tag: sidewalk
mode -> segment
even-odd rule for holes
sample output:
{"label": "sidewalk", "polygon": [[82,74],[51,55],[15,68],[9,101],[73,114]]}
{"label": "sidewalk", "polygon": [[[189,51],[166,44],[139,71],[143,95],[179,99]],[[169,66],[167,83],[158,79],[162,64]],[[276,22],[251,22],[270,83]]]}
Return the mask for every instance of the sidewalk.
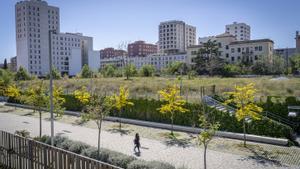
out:
{"label": "sidewalk", "polygon": [[[203,150],[193,146],[184,148],[176,146],[168,145],[160,141],[145,138],[141,138],[142,150],[141,159],[150,160],[155,160],[168,162],[173,164],[177,167],[184,166],[191,169],[202,168],[203,164]],[[286,167],[288,166],[281,167],[273,163],[269,163],[265,161],[251,157],[236,155],[209,150],[207,156],[208,162],[208,168],[215,169],[219,169],[224,168],[233,169],[248,168],[246,169],[268,168],[297,168],[295,167]],[[32,136],[37,136],[39,132],[39,120],[36,118],[23,116],[19,116],[14,114],[0,112],[0,130],[3,130],[11,132],[24,129],[29,130]],[[63,123],[55,122],[55,134],[62,134],[68,136],[70,139],[82,141],[88,144],[95,146],[97,145],[97,130]],[[101,139],[102,145],[100,146],[113,150],[124,153],[129,155],[133,155],[133,136],[121,135],[118,133],[111,133],[106,131],[102,131]],[[50,122],[46,120],[43,120],[43,134],[50,135]]]}

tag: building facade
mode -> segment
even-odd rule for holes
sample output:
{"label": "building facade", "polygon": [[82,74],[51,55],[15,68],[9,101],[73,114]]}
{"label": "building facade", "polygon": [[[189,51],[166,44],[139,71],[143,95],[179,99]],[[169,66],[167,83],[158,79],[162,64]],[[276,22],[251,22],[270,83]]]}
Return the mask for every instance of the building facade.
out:
{"label": "building facade", "polygon": [[251,27],[248,25],[244,23],[239,23],[235,22],[232,24],[226,25],[225,28],[225,32],[231,34],[235,36],[238,41],[249,40],[251,40]]}
{"label": "building facade", "polygon": [[[52,65],[58,69],[63,74],[71,75],[69,70],[76,69],[81,70],[82,64],[88,64],[89,58],[94,60],[93,56],[89,56],[88,54],[93,52],[92,46],[88,45],[93,45],[91,37],[86,37],[81,34],[60,33],[60,15],[58,7],[49,6],[46,1],[38,0],[30,0],[26,1],[21,1],[16,3],[15,7],[16,35],[17,57],[17,69],[21,66],[25,68],[30,73],[39,76],[44,76],[49,73],[49,47],[51,44]],[[79,68],[70,68],[70,62],[73,59],[80,60],[80,64],[73,65]],[[53,31],[50,38],[49,30]],[[73,56],[73,52],[77,54]]]}
{"label": "building facade", "polygon": [[241,62],[254,63],[258,60],[264,57],[271,61],[272,61],[273,52],[274,48],[274,43],[272,40],[268,39],[248,40],[238,41],[235,36],[228,33],[225,33],[220,35],[202,38],[199,38],[199,45],[193,46],[192,46],[188,48],[187,57],[190,62],[192,62],[193,58],[197,56],[197,51],[199,51],[203,46],[203,44],[210,40],[210,41],[214,41],[219,48],[219,51],[218,56],[228,63],[237,63]]}
{"label": "building facade", "polygon": [[120,56],[127,56],[127,52],[124,50],[120,50],[112,48],[106,48],[101,50],[100,51],[100,55],[101,59],[112,58]]}
{"label": "building facade", "polygon": [[182,21],[177,21],[173,20],[175,21],[170,21],[162,22],[160,23],[158,32],[159,36],[159,49],[160,53],[168,54],[172,54],[186,52],[187,47],[196,44],[196,27],[189,25]]}
{"label": "building facade", "polygon": [[146,43],[143,41],[136,41],[136,42],[129,44],[128,45],[128,56],[131,57],[139,56],[140,57],[144,57],[150,54],[154,54],[158,52],[157,45],[153,44]]}
{"label": "building facade", "polygon": [[17,57],[15,56],[16,57],[12,57],[10,60],[10,62],[9,67],[10,71],[15,72],[17,71]]}
{"label": "building facade", "polygon": [[130,63],[136,66],[137,69],[140,69],[142,66],[147,65],[151,65],[155,67],[157,71],[160,71],[167,67],[170,64],[174,62],[180,62],[187,63],[187,55],[185,54],[173,54],[168,55],[154,54],[150,54],[152,55],[148,55],[145,57],[130,57],[127,59],[127,63]]}

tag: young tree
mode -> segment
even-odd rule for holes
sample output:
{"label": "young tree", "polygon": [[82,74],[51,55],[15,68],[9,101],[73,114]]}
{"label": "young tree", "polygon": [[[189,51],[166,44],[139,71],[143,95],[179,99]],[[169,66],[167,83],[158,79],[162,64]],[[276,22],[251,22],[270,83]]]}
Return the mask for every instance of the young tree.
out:
{"label": "young tree", "polygon": [[80,89],[82,90],[76,90],[75,93],[75,98],[79,100],[85,107],[83,112],[81,116],[84,121],[92,120],[97,124],[98,130],[98,158],[100,155],[100,143],[102,123],[104,118],[109,115],[110,112],[113,106],[112,103],[111,97],[103,96],[99,95],[95,93],[88,93],[85,88]]}
{"label": "young tree", "polygon": [[3,69],[7,70],[8,68],[7,59],[5,58],[4,60]]}
{"label": "young tree", "polygon": [[285,61],[281,56],[275,55],[274,54],[272,61],[272,73],[278,75],[283,74],[285,70]]}
{"label": "young tree", "polygon": [[237,108],[235,115],[238,121],[243,121],[244,145],[246,148],[246,121],[251,119],[256,120],[260,120],[262,115],[258,114],[263,111],[263,109],[255,104],[254,101],[256,90],[253,83],[249,84],[244,86],[236,86],[234,92],[226,92],[225,94],[230,95],[229,99],[225,101],[225,104],[234,103]]}
{"label": "young tree", "polygon": [[300,72],[300,54],[296,55],[295,55],[290,58],[290,62],[293,75],[294,74],[299,74]]}
{"label": "young tree", "polygon": [[109,65],[111,64],[107,65],[105,65],[102,69],[101,67],[100,73],[101,71],[101,75],[102,73],[104,77],[114,77],[116,73],[116,69],[118,69],[113,65]]}
{"label": "young tree", "polygon": [[42,109],[46,107],[47,107],[49,101],[49,97],[47,96],[45,86],[43,85],[43,81],[40,81],[39,84],[35,85],[30,87],[26,93],[26,98],[24,98],[25,103],[26,103],[34,107],[34,110],[37,110],[39,113],[39,124],[40,122],[39,129],[39,135],[41,138],[42,134]]}
{"label": "young tree", "polygon": [[159,93],[161,97],[161,102],[162,100],[165,104],[162,105],[158,110],[162,113],[170,113],[171,125],[172,123],[171,135],[173,135],[173,130],[174,116],[175,112],[179,112],[183,113],[188,111],[188,109],[185,109],[184,106],[186,104],[185,99],[184,101],[180,95],[180,91],[179,89],[176,85],[172,85],[174,86],[171,86],[158,92]]}
{"label": "young tree", "polygon": [[155,67],[152,65],[145,64],[147,65],[143,65],[140,70],[140,76],[149,77],[153,76],[153,75],[155,71]]}
{"label": "young tree", "polygon": [[136,75],[137,71],[135,65],[131,64],[127,64],[124,69],[125,69],[124,75],[125,74],[127,80],[129,80],[129,78],[135,75]]}
{"label": "young tree", "polygon": [[[63,97],[63,92],[62,87],[58,87],[54,85],[53,90],[53,109],[54,107],[53,111],[56,115],[58,117],[62,117],[64,113],[65,109],[63,106],[65,102],[65,99]],[[49,103],[49,105],[48,108],[50,105]]]}
{"label": "young tree", "polygon": [[[54,66],[52,69],[52,78],[55,79],[61,79],[61,74]],[[46,76],[47,79],[50,79],[50,75],[49,72]]]}
{"label": "young tree", "polygon": [[[120,86],[119,90],[119,94],[114,94],[112,98],[113,104],[113,106],[117,109],[119,113],[119,116],[121,119],[121,115],[123,111],[126,106],[131,106],[135,105],[133,103],[129,101],[128,96],[129,98],[129,90],[123,86]],[[120,118],[119,129],[121,132],[121,120]]]}
{"label": "young tree", "polygon": [[27,69],[22,68],[24,67],[19,67],[19,68],[15,75],[15,79],[16,81],[25,80],[30,80],[31,79],[30,76],[26,70]]}
{"label": "young tree", "polygon": [[81,73],[80,71],[80,76],[83,78],[90,78],[94,75],[93,74],[92,70],[90,70],[89,66],[85,64],[82,68]]}
{"label": "young tree", "polygon": [[210,142],[213,138],[216,132],[219,128],[220,124],[218,123],[209,123],[205,117],[206,116],[200,116],[199,120],[200,122],[200,127],[203,129],[199,135],[198,138],[199,145],[203,145],[204,149],[204,169],[208,168],[207,167],[206,156],[207,152],[207,148]]}
{"label": "young tree", "polygon": [[3,96],[5,95],[6,88],[10,85],[13,80],[13,76],[12,73],[6,70],[2,69],[0,69],[0,95]]}
{"label": "young tree", "polygon": [[[9,85],[7,88],[5,94],[6,92],[6,96],[11,98],[15,100],[19,99],[21,95],[20,89],[14,84],[13,85]],[[16,105],[15,108],[16,110]]]}

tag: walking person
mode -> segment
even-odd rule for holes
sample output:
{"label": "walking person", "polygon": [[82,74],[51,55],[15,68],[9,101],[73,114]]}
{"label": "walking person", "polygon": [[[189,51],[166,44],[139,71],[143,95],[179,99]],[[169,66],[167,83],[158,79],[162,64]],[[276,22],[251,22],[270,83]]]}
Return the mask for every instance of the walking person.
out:
{"label": "walking person", "polygon": [[134,141],[134,149],[135,153],[137,148],[138,151],[137,153],[140,153],[140,138],[138,133],[136,133]]}

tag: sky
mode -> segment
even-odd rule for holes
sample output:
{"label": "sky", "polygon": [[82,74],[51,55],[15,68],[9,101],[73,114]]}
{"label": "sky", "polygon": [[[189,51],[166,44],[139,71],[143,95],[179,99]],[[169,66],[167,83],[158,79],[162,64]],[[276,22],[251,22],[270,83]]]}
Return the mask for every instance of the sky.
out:
{"label": "sky", "polygon": [[[197,37],[210,36],[220,34],[225,32],[225,25],[235,21],[246,23],[251,26],[251,38],[256,39],[271,38],[275,43],[275,48],[295,47],[295,31],[300,29],[300,15],[299,10],[300,4],[300,0],[47,0],[48,4],[52,6],[56,6],[60,8],[60,23],[61,32],[80,32],[87,36],[93,37],[95,50],[99,50],[106,47],[117,47],[124,42],[132,42],[138,40],[143,40],[147,42],[154,43],[158,41],[158,26],[160,22],[170,20],[182,20],[191,25],[196,26],[197,30]],[[0,0],[0,64],[6,58],[16,56],[15,23],[15,16],[14,5],[20,0]]]}

